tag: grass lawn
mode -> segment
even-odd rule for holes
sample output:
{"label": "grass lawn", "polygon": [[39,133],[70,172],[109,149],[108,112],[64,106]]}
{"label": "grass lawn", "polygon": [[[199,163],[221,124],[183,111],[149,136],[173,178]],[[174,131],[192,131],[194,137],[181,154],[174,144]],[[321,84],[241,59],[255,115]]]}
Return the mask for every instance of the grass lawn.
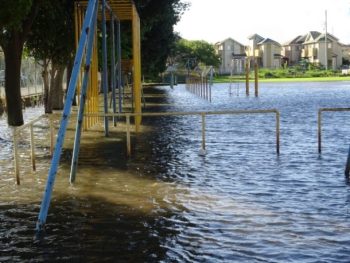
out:
{"label": "grass lawn", "polygon": [[[321,82],[342,81],[350,81],[350,76],[331,76],[329,77],[309,77],[281,78],[261,78],[260,77],[259,82]],[[214,78],[214,83],[220,83],[241,82],[245,82],[245,78],[242,76],[232,76],[234,77],[228,76],[219,76]],[[254,82],[254,78],[250,78],[250,82]]]}

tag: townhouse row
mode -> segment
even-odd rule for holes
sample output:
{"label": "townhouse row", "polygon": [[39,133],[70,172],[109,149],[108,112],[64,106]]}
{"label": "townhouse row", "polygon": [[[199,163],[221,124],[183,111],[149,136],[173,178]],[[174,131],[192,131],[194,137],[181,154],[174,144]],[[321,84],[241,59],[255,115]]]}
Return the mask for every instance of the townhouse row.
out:
{"label": "townhouse row", "polygon": [[328,69],[338,69],[342,66],[344,61],[350,61],[350,45],[346,45],[341,43],[338,38],[328,33],[326,38],[326,34],[315,31],[311,31],[306,34],[298,36],[286,43],[281,44],[269,38],[265,38],[257,34],[252,35],[248,37],[248,45],[246,46],[231,38],[228,38],[215,44],[215,50],[222,60],[219,69],[219,74],[240,74],[244,72],[245,64],[248,60],[251,64],[257,62],[260,67],[267,68],[279,68],[284,64],[291,66],[298,64],[300,61],[305,60],[316,65],[325,66],[327,65]]}

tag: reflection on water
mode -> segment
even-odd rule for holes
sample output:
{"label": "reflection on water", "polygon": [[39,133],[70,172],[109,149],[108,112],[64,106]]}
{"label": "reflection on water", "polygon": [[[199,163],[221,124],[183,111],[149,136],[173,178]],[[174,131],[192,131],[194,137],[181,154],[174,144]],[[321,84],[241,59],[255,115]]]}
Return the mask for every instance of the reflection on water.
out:
{"label": "reflection on water", "polygon": [[148,131],[132,137],[133,155],[129,160],[125,155],[125,135],[112,130],[112,135],[106,139],[100,129],[83,136],[76,185],[68,184],[72,140],[69,136],[56,182],[45,233],[40,240],[33,240],[35,224],[46,179],[49,162],[47,144],[48,136],[44,123],[35,128],[39,155],[37,172],[30,172],[29,145],[23,134],[21,149],[22,160],[21,186],[16,186],[11,161],[11,133],[1,121],[1,163],[0,236],[1,262],[175,262],[349,262],[350,201],[350,189],[343,173],[350,138],[348,134],[350,124],[346,122],[350,113],[324,113],[323,132],[324,140],[322,156],[317,154],[317,110],[321,107],[348,107],[350,83],[262,84],[259,98],[246,98],[243,87],[231,97],[226,84],[216,85],[213,90],[213,102],[209,103],[186,92],[182,85],[172,90],[161,87],[151,92],[166,93],[168,97],[156,96],[167,108],[150,105],[150,110],[184,111],[189,110],[257,109],[278,108],[281,113],[281,156],[275,155],[275,128],[273,115],[228,116],[207,116],[207,156],[198,155],[201,144],[201,125],[199,116],[143,118]]}

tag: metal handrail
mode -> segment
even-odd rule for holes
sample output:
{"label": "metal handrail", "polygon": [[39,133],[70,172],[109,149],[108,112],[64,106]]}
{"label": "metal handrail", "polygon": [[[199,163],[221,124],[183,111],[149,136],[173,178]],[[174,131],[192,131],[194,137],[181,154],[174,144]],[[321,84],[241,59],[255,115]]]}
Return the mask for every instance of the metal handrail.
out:
{"label": "metal handrail", "polygon": [[350,111],[350,108],[320,108],[318,111],[318,153],[321,154],[322,150],[322,112],[337,112]]}
{"label": "metal handrail", "polygon": [[151,117],[158,116],[195,116],[197,115],[202,117],[202,152],[205,152],[205,117],[208,115],[232,115],[255,114],[263,114],[276,113],[276,153],[279,154],[280,152],[280,112],[276,109],[268,109],[264,110],[239,110],[217,111],[205,111],[197,112],[199,111],[183,112],[154,112],[132,113],[105,113],[107,114],[99,113],[91,113],[83,115],[89,117],[126,117],[126,127],[127,155],[131,156],[130,121],[130,117],[139,116],[147,116]]}
{"label": "metal handrail", "polygon": [[31,154],[31,158],[32,170],[35,171],[36,169],[35,151],[34,132],[33,125],[43,119],[49,117],[50,127],[50,155],[52,155],[54,144],[53,146],[54,136],[54,131],[52,115],[46,115],[46,114],[38,117],[19,127],[14,127],[13,130],[13,137],[14,159],[14,166],[15,170],[16,182],[19,186],[20,184],[20,176],[18,146],[18,138],[17,138],[21,131],[22,131],[28,128],[30,129],[30,138]]}

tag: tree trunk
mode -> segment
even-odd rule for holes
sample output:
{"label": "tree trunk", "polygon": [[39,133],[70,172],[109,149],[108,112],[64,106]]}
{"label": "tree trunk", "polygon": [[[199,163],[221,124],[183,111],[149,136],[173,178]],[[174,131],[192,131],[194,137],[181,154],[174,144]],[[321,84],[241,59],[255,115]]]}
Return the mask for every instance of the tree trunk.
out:
{"label": "tree trunk", "polygon": [[63,80],[64,70],[65,70],[64,66],[57,65],[52,67],[57,69],[54,79],[53,86],[49,87],[52,91],[52,109],[55,110],[62,110],[63,108]]}
{"label": "tree trunk", "polygon": [[[72,59],[68,61],[67,68],[67,79],[65,95],[67,94],[70,80],[71,79],[71,75],[73,68],[73,61]],[[72,105],[75,106],[77,106],[76,93],[75,91],[75,96],[74,96]]]}
{"label": "tree trunk", "polygon": [[49,64],[48,60],[44,59],[42,76],[43,80],[44,90],[44,97],[43,99],[44,103],[44,107],[45,113],[52,113],[50,98],[49,93],[50,86],[49,81],[49,72],[48,70]]}
{"label": "tree trunk", "polygon": [[18,32],[14,32],[11,37],[5,45],[3,45],[3,49],[5,57],[5,85],[6,101],[8,116],[8,125],[13,126],[18,126],[23,125],[22,101],[21,96],[20,82],[21,62],[21,58],[23,47],[23,42]]}

